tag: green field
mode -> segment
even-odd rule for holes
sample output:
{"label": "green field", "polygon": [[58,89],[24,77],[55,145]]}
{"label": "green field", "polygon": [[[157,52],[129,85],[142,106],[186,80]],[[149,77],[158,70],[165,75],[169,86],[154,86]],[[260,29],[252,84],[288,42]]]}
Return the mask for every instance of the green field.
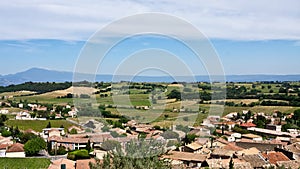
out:
{"label": "green field", "polygon": [[50,160],[49,159],[41,158],[0,158],[0,168],[3,169],[46,169],[48,168],[50,164]]}
{"label": "green field", "polygon": [[41,132],[43,128],[45,128],[49,122],[51,123],[51,127],[60,127],[62,124],[65,128],[66,129],[74,124],[71,123],[65,120],[44,120],[46,121],[40,120],[9,120],[4,123],[8,126],[14,126],[15,128],[17,125],[19,129],[24,131],[28,129],[32,129],[36,131]]}
{"label": "green field", "polygon": [[50,104],[66,104],[74,102],[72,98],[61,98],[49,97],[46,95],[34,95],[32,96],[27,96],[15,97],[16,100],[27,100],[29,102],[34,102],[38,101],[39,103]]}

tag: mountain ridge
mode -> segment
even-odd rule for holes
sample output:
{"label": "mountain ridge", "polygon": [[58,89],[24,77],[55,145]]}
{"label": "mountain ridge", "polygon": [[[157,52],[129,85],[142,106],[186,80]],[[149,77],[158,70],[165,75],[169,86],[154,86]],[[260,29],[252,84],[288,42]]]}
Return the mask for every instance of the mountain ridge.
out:
{"label": "mountain ridge", "polygon": [[[50,70],[42,68],[35,68],[37,67],[13,74],[4,75],[0,75],[0,86],[5,86],[14,84],[18,84],[30,81],[35,82],[58,82],[73,81],[73,72]],[[132,77],[128,75],[117,75],[101,74],[97,74],[96,77],[96,81],[102,81],[106,82],[115,81],[124,81],[147,82],[166,82],[183,81],[187,81],[187,82],[191,81],[191,77],[187,76],[177,76],[173,77],[165,76],[135,76],[132,80]],[[233,82],[245,82],[266,81],[300,81],[300,75],[296,74],[292,75],[277,75],[259,74],[257,75],[226,75],[226,81]],[[207,75],[196,75],[194,77],[196,81],[205,81],[209,82],[211,78]],[[84,74],[78,74],[83,77],[79,80],[88,80],[84,77],[90,76],[92,75]],[[222,77],[220,76],[214,76],[217,77]]]}

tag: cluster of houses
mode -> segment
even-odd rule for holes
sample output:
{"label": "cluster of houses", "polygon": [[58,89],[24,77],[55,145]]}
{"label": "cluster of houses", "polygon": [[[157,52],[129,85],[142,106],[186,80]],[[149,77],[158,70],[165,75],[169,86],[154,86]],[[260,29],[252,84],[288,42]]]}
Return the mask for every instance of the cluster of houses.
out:
{"label": "cluster of houses", "polygon": [[[234,168],[263,168],[284,166],[287,168],[300,168],[300,138],[297,138],[300,134],[298,130],[292,129],[285,132],[281,132],[281,126],[274,123],[279,119],[271,119],[271,124],[266,125],[266,128],[257,128],[253,121],[255,115],[246,121],[242,119],[232,120],[236,113],[231,113],[221,118],[218,116],[209,116],[199,127],[189,127],[188,133],[177,130],[174,125],[173,131],[179,134],[179,138],[174,140],[183,140],[187,134],[194,135],[198,137],[191,143],[178,146],[171,145],[166,147],[166,153],[159,158],[169,160],[174,168],[229,168],[230,162],[234,162]],[[93,150],[90,155],[101,160],[108,152],[102,147],[102,143],[108,140],[113,140],[117,141],[123,146],[132,139],[138,139],[140,133],[145,134],[145,139],[153,138],[166,143],[175,139],[163,138],[164,131],[157,129],[152,125],[148,124],[140,124],[133,120],[123,124],[126,129],[116,128],[110,129],[110,132],[87,132],[81,127],[77,126],[73,126],[67,129],[61,128],[44,128],[41,133],[30,130],[24,131],[33,133],[42,137],[50,144],[52,149],[56,149],[62,146],[67,150],[72,150],[85,149],[89,143]],[[23,145],[18,143],[14,143],[8,138],[0,137],[0,157],[25,157]],[[86,160],[81,160],[73,161],[65,158],[53,160],[49,168],[58,168],[62,166],[73,169],[82,168],[88,168],[89,162],[95,162],[94,158]],[[250,132],[245,134],[232,131],[236,124]],[[112,131],[121,135],[126,135],[123,137],[112,137]],[[273,138],[268,140],[263,137],[267,135]],[[211,128],[217,128],[213,136]],[[72,130],[76,130],[76,134],[70,134]],[[265,115],[263,114],[266,118],[274,118]]]}
{"label": "cluster of houses", "polygon": [[[22,108],[22,111],[15,113],[12,114],[16,114],[15,120],[47,120],[46,118],[37,116],[34,112],[35,111],[47,111],[47,107],[42,106],[37,104],[29,104],[26,106],[30,107],[31,111],[26,109],[23,109],[25,104],[21,103],[18,105],[21,110]],[[63,116],[61,112],[57,113],[56,113],[54,109],[50,111],[51,116],[52,114],[54,115],[54,119],[62,119],[66,117],[73,117],[71,118],[77,117],[78,110],[74,107],[72,107],[69,105],[65,105],[64,108],[69,109],[68,113]],[[9,110],[5,108],[0,110],[0,114],[8,114],[9,112]]]}

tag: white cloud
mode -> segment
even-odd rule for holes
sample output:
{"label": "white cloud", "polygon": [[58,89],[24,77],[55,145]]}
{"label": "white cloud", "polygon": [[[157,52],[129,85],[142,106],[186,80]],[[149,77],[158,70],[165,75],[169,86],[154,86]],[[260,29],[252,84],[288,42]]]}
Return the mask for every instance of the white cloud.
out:
{"label": "white cloud", "polygon": [[255,40],[278,39],[285,39],[300,40],[300,1],[296,0],[289,0],[285,1],[275,0],[267,0],[263,1],[259,0],[246,1],[232,0],[221,1],[213,0],[192,0],[182,1],[166,0],[160,1],[114,0],[103,0],[99,1],[95,0],[71,0],[46,0],[42,1],[36,0],[29,0],[25,1],[19,0],[12,0],[10,1],[0,1],[0,8],[1,13],[0,18],[1,23],[0,32],[0,39],[10,39],[14,40],[27,39],[51,39],[74,40],[85,40],[96,31],[113,21],[122,17],[145,12],[160,12],[177,16],[182,18],[195,25],[198,29],[211,38],[220,38],[238,40]]}

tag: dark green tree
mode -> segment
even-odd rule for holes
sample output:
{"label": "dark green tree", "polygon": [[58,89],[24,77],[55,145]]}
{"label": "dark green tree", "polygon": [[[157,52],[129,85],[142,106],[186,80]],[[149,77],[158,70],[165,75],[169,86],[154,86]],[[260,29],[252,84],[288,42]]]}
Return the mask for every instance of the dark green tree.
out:
{"label": "dark green tree", "polygon": [[178,90],[174,89],[167,95],[168,99],[172,99],[181,100],[181,94]]}
{"label": "dark green tree", "polygon": [[234,165],[233,158],[230,158],[229,165],[229,169],[234,169]]}
{"label": "dark green tree", "polygon": [[86,151],[87,149],[89,153],[91,150],[92,149],[90,140],[88,140],[86,147]]}
{"label": "dark green tree", "polygon": [[47,128],[51,128],[51,122],[49,121],[46,127]]}
{"label": "dark green tree", "polygon": [[0,116],[0,126],[4,126],[4,122],[8,120],[8,117],[6,115],[2,114]]}
{"label": "dark green tree", "polygon": [[43,138],[38,137],[28,141],[29,142],[26,142],[24,146],[25,154],[29,156],[37,155],[39,151],[46,148],[46,143]]}

